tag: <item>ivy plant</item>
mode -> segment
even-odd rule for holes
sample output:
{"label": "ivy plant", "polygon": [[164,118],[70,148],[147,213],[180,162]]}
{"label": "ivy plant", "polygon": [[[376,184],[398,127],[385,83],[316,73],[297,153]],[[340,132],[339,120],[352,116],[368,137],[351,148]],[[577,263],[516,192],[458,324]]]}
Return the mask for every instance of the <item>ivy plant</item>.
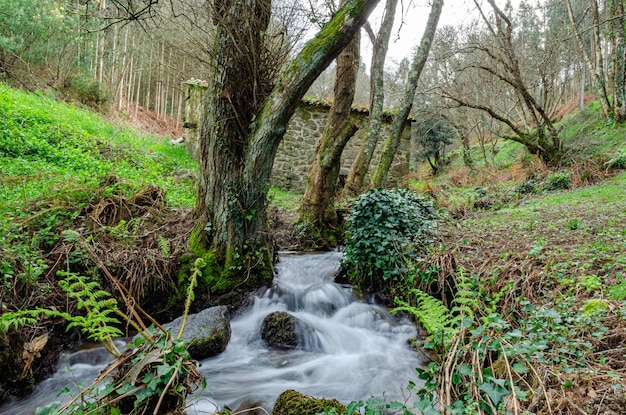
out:
{"label": "ivy plant", "polygon": [[352,207],[348,221],[348,233],[342,265],[347,269],[353,283],[365,291],[377,291],[398,283],[407,272],[407,263],[419,260],[420,254],[431,241],[430,231],[438,217],[434,204],[426,198],[406,189],[386,189],[378,188],[369,191],[358,198]]}

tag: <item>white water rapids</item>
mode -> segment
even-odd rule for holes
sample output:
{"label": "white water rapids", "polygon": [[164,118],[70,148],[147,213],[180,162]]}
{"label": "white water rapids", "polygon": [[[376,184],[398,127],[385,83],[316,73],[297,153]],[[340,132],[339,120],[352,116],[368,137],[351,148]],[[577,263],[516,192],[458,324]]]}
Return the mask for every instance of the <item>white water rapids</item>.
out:
{"label": "white water rapids", "polygon": [[[382,307],[357,301],[352,297],[350,288],[333,283],[341,254],[337,252],[304,255],[282,254],[279,262],[273,287],[255,298],[253,306],[231,321],[232,335],[226,350],[217,356],[201,361],[200,371],[206,380],[207,390],[194,395],[187,413],[191,415],[214,413],[225,405],[236,411],[240,405],[251,406],[260,405],[270,411],[278,395],[289,388],[308,395],[327,398],[336,398],[344,403],[376,397],[404,401],[409,395],[406,388],[410,380],[417,382],[415,368],[423,365],[419,354],[410,348],[407,340],[416,335],[413,323],[392,316]],[[0,414],[33,415],[36,408],[63,399],[55,397],[62,388],[81,382],[87,385],[106,363],[102,349],[92,349],[67,354],[61,358],[58,366],[70,368],[59,371],[51,378],[41,383],[29,397],[0,405]],[[263,319],[272,311],[287,311],[314,329],[315,333],[306,343],[293,350],[272,350],[261,340],[260,331]]]}

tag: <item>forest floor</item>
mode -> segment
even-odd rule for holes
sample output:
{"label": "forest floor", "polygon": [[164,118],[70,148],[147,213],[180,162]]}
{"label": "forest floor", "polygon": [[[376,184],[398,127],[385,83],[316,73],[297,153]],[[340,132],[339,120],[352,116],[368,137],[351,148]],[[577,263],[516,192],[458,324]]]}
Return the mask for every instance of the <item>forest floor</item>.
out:
{"label": "forest floor", "polygon": [[[626,173],[592,185],[571,190],[562,190],[521,200],[518,204],[495,210],[475,210],[463,218],[447,221],[438,231],[443,250],[435,256],[435,263],[443,264],[442,257],[447,257],[449,262],[444,272],[457,273],[461,270],[473,281],[485,304],[484,311],[479,316],[488,328],[492,326],[492,337],[507,339],[515,353],[511,353],[508,368],[514,367],[514,361],[532,364],[535,377],[510,370],[518,380],[521,395],[526,394],[528,401],[506,402],[507,410],[517,414],[516,408],[539,414],[626,414],[626,318]],[[523,341],[512,341],[512,333],[543,347],[531,351],[522,351]],[[482,361],[483,369],[502,374],[502,362]],[[493,328],[500,316],[504,327]]]}
{"label": "forest floor", "polygon": [[[504,179],[514,179],[506,184],[501,180],[502,171],[480,184],[480,193],[456,205],[451,194],[446,194],[451,185],[429,186],[425,189],[450,213],[436,231],[440,246],[428,263],[437,267],[440,279],[447,280],[461,272],[471,277],[477,295],[481,296],[483,313],[478,316],[486,328],[502,317],[503,327],[489,329],[493,338],[509,338],[513,349],[522,349],[523,341],[516,343],[508,337],[512,333],[522,333],[521,339],[539,345],[537,349],[512,354],[507,365],[486,358],[478,364],[483,372],[505,379],[505,367],[519,386],[519,396],[501,401],[505,412],[516,414],[599,414],[614,415],[626,413],[626,281],[626,174],[614,176],[593,163],[582,163],[568,173],[550,172],[544,166],[540,175],[551,191],[541,191],[540,186],[511,166]],[[268,214],[271,238],[276,250],[301,250],[310,244],[296,224],[298,201],[291,196],[272,197]],[[175,131],[174,126],[154,125],[148,112],[133,123],[148,131]],[[458,364],[481,352],[476,347],[456,357]],[[568,189],[560,189],[563,173],[573,180]],[[533,375],[512,370],[525,365],[532,368]],[[164,221],[174,223],[179,211],[167,213],[173,217]],[[469,381],[479,387],[479,380],[470,377]],[[510,196],[512,187],[519,189],[514,197]]]}

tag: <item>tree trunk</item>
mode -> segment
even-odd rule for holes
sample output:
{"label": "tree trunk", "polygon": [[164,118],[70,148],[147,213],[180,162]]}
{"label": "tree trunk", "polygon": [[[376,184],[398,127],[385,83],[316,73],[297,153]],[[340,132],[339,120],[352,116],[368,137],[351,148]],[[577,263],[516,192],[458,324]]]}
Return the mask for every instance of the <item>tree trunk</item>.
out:
{"label": "tree trunk", "polygon": [[360,150],[352,165],[347,178],[345,186],[345,192],[350,195],[354,195],[358,194],[363,186],[365,177],[369,168],[378,140],[383,120],[384,108],[384,67],[397,4],[398,0],[387,0],[384,14],[379,31],[378,35],[374,40],[374,46],[371,69],[370,90],[370,110],[369,123],[366,137],[363,146]]}
{"label": "tree trunk", "polygon": [[[98,37],[96,49],[97,59],[97,72],[96,77],[98,81],[100,88],[104,87],[103,86],[104,74],[104,48],[106,31],[102,31],[97,34]],[[104,18],[105,16],[107,6],[106,4],[106,0],[101,0],[99,7],[100,18]]]}
{"label": "tree trunk", "polygon": [[337,63],[333,105],[323,133],[317,146],[315,159],[309,170],[306,190],[300,208],[300,221],[306,224],[310,234],[319,239],[322,245],[332,243],[332,229],[337,225],[337,218],[334,206],[334,200],[337,189],[337,183],[340,171],[341,155],[349,139],[354,135],[358,128],[350,119],[350,114],[355,93],[356,79],[358,70],[360,41],[357,34],[337,57]]}
{"label": "tree trunk", "polygon": [[376,171],[372,179],[372,187],[380,187],[386,179],[401,140],[405,125],[412,107],[421,73],[426,63],[441,13],[443,5],[443,0],[433,0],[427,24],[417,52],[412,63],[408,77],[402,102],[398,111],[394,118],[391,133],[386,142]]}
{"label": "tree trunk", "polygon": [[[594,81],[602,107],[603,114],[606,120],[610,120],[610,104],[601,68],[597,67],[591,60],[587,51],[579,29],[578,28],[573,11],[570,0],[566,0],[566,5],[571,25],[584,60],[588,68],[589,73],[593,75]],[[597,5],[596,0],[591,0],[595,7],[591,7],[597,11],[593,13],[594,19],[594,25],[597,19],[598,21]],[[599,41],[595,47],[600,48]],[[595,56],[597,56],[599,52],[595,51]],[[600,62],[602,62],[600,50]]]}
{"label": "tree trunk", "polygon": [[614,95],[614,103],[613,107],[614,113],[614,120],[619,123],[626,121],[626,60],[625,33],[624,35],[625,28],[624,5],[622,0],[613,0],[611,9],[612,11],[612,22],[613,28],[612,32],[614,40],[613,44],[614,56],[614,76],[613,76],[615,88]]}
{"label": "tree trunk", "polygon": [[[266,209],[270,175],[275,155],[288,123],[302,97],[316,78],[351,40],[376,4],[378,0],[350,0],[336,13],[332,19],[303,49],[281,74],[276,85],[269,94],[261,88],[263,79],[258,66],[250,64],[258,61],[263,48],[262,39],[270,7],[270,0],[261,0],[254,2],[232,2],[216,0],[214,18],[216,29],[213,56],[215,70],[209,83],[209,90],[204,119],[200,134],[201,154],[196,226],[191,236],[190,245],[192,250],[210,261],[212,272],[203,274],[212,292],[231,289],[242,284],[253,288],[271,277],[272,266],[266,234]],[[243,43],[237,38],[243,35],[248,42]]]}

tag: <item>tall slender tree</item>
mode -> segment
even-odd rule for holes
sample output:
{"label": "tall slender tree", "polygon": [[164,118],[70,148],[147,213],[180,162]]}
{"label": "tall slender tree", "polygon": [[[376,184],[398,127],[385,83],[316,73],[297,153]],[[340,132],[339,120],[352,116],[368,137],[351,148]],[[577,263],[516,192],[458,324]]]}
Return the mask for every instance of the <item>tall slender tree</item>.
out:
{"label": "tall slender tree", "polygon": [[336,70],[333,102],[327,123],[317,145],[315,158],[309,170],[307,185],[300,209],[300,222],[305,223],[308,231],[321,245],[334,244],[336,240],[333,231],[337,224],[337,216],[334,203],[341,164],[341,157],[343,150],[358,128],[357,124],[350,116],[355,93],[356,82],[359,65],[359,54],[360,40],[358,34],[353,39],[336,58]]}
{"label": "tall slender tree", "polygon": [[399,108],[393,120],[391,133],[386,141],[375,173],[372,178],[372,187],[380,187],[385,181],[397,150],[399,147],[404,128],[412,107],[421,73],[426,63],[441,14],[443,6],[443,0],[433,0],[426,27],[416,54],[413,59],[406,84],[403,98]]}
{"label": "tall slender tree", "polygon": [[379,138],[383,120],[384,106],[384,68],[398,0],[387,0],[380,28],[377,37],[369,31],[373,46],[370,83],[370,112],[367,132],[364,143],[350,169],[345,186],[346,193],[354,195],[358,193],[362,187]]}
{"label": "tall slender tree", "polygon": [[592,74],[594,83],[601,103],[604,116],[606,120],[610,119],[612,110],[609,96],[609,92],[606,84],[605,77],[600,37],[600,21],[598,4],[596,0],[591,0],[592,19],[594,30],[591,31],[593,38],[591,45],[595,45],[592,51],[594,59],[592,60],[588,52],[580,29],[573,10],[571,0],[565,0],[569,19],[577,41],[582,56],[588,68],[588,72]]}

